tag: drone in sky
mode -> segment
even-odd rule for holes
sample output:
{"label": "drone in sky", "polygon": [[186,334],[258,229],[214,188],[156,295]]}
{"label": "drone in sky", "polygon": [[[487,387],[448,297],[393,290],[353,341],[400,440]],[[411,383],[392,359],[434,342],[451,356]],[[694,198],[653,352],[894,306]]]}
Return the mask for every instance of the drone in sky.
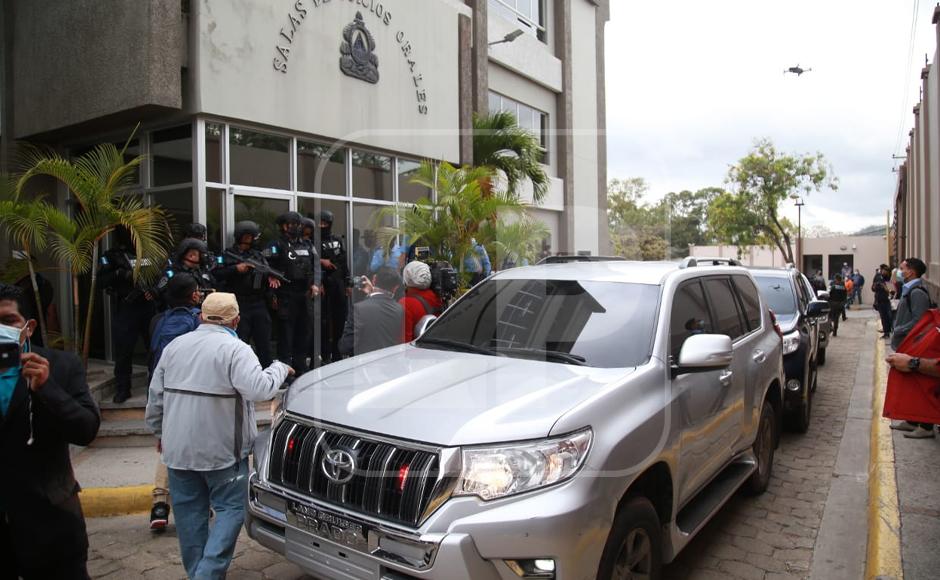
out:
{"label": "drone in sky", "polygon": [[797,64],[796,66],[790,67],[782,72],[784,74],[791,73],[800,76],[805,73],[813,70],[810,68],[805,69],[801,67]]}

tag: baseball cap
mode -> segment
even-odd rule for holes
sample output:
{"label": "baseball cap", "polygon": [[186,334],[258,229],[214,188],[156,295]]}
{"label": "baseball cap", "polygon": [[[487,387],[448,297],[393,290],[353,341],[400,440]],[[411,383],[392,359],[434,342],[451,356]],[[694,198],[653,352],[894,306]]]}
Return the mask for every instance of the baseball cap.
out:
{"label": "baseball cap", "polygon": [[233,321],[239,314],[239,307],[235,295],[230,293],[217,292],[213,292],[206,297],[201,306],[202,317],[205,321],[220,324],[227,324]]}

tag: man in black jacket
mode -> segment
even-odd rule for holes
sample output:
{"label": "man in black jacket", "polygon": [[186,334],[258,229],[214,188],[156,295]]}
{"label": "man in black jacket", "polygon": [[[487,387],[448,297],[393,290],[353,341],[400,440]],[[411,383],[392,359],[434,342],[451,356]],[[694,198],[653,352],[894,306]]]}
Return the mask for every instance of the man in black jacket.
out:
{"label": "man in black jacket", "polygon": [[0,342],[20,341],[22,353],[19,365],[0,370],[0,464],[4,467],[0,480],[0,579],[84,579],[88,577],[86,566],[88,546],[85,524],[78,496],[79,486],[74,477],[70,461],[69,444],[86,446],[96,437],[100,422],[99,411],[89,392],[81,362],[74,354],[31,347],[29,340],[36,326],[36,320],[26,320],[21,313],[22,292],[14,287],[0,284]]}
{"label": "man in black jacket", "polygon": [[393,268],[383,265],[377,271],[371,282],[366,281],[363,290],[368,297],[355,305],[353,311],[353,316],[347,319],[343,333],[338,346],[340,353],[348,355],[358,355],[402,343],[404,339],[404,309],[395,298],[395,293],[401,285],[401,279]]}

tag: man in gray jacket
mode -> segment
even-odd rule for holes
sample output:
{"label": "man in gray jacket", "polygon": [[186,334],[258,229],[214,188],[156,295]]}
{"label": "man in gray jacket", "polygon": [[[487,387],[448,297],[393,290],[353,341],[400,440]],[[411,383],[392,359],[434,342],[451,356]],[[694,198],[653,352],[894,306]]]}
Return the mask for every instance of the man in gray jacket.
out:
{"label": "man in gray jacket", "polygon": [[[257,433],[253,402],[272,399],[293,369],[278,361],[263,370],[251,347],[240,340],[235,331],[239,321],[238,303],[232,293],[212,293],[203,301],[200,327],[173,340],[165,349],[151,380],[146,415],[147,424],[159,439],[158,447],[169,470],[169,484],[175,510],[182,561],[189,578],[224,578],[231,561],[238,535],[244,520],[244,508],[247,497],[248,456]],[[209,528],[210,506],[216,513],[215,525]]]}
{"label": "man in gray jacket", "polygon": [[918,258],[908,258],[900,264],[900,270],[904,281],[898,306],[891,342],[892,348],[896,350],[924,314],[930,307],[930,298],[921,278],[926,273],[926,264]]}

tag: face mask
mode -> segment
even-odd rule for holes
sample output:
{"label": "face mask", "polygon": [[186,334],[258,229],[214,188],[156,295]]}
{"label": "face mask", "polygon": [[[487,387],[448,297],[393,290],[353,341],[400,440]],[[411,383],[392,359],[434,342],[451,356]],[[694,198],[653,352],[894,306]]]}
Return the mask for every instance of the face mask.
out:
{"label": "face mask", "polygon": [[6,325],[0,324],[0,342],[12,342],[17,344],[21,344],[21,337],[24,329],[19,328]]}

